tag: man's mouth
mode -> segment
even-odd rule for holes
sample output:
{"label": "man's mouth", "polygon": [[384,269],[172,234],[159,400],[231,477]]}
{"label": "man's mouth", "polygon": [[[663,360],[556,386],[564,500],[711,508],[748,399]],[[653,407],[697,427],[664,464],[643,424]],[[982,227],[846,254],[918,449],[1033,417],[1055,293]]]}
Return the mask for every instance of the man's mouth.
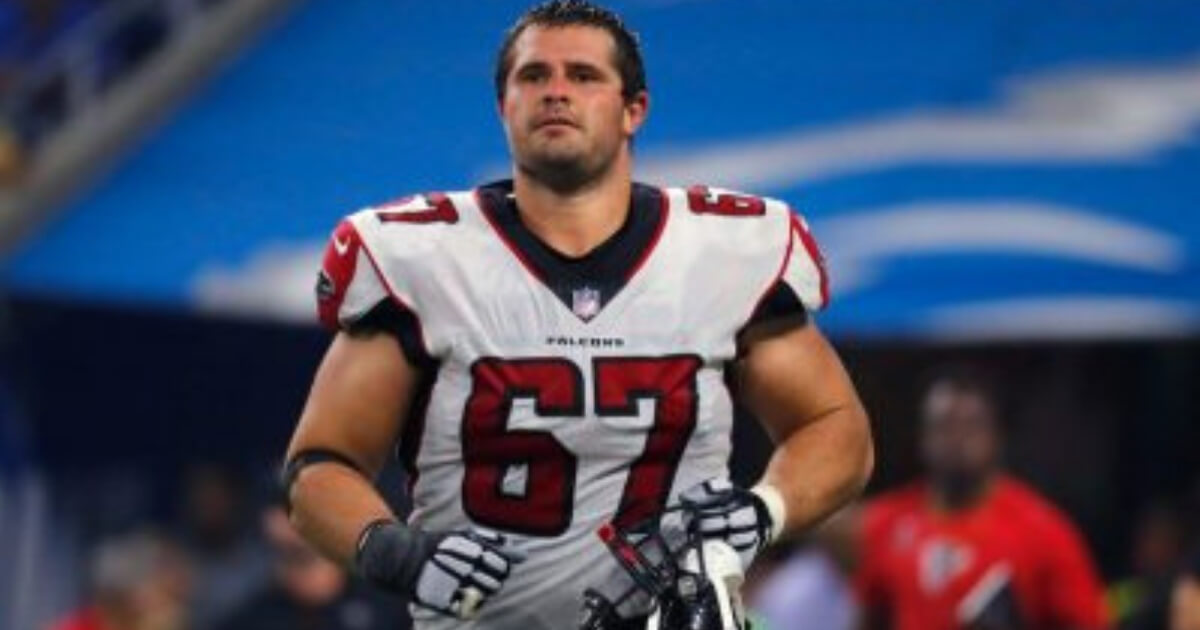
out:
{"label": "man's mouth", "polygon": [[577,127],[577,124],[571,119],[564,117],[550,117],[537,122],[535,126],[536,129],[553,126],[558,126]]}

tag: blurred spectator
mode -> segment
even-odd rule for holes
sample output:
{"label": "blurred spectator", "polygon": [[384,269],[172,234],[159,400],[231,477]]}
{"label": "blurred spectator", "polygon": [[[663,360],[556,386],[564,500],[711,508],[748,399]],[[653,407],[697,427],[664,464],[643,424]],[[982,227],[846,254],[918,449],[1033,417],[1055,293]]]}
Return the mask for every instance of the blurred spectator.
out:
{"label": "blurred spectator", "polygon": [[1125,630],[1143,629],[1158,630],[1166,627],[1170,585],[1185,550],[1185,526],[1178,510],[1165,503],[1157,503],[1141,511],[1135,528],[1131,562],[1134,575],[1111,587],[1109,598],[1119,627]]}
{"label": "blurred spectator", "polygon": [[395,630],[408,627],[400,600],[368,589],[358,581],[352,580],[340,567],[321,556],[305,542],[293,528],[283,507],[271,506],[265,510],[262,520],[263,528],[274,554],[274,580],[221,626],[221,630]]}
{"label": "blurred spectator", "polygon": [[19,181],[26,167],[26,158],[22,144],[19,139],[15,126],[5,120],[2,113],[0,113],[0,188],[11,186]]}
{"label": "blurred spectator", "polygon": [[100,0],[6,0],[0,3],[0,95],[4,95],[24,72],[61,37],[100,4]]}
{"label": "blurred spectator", "polygon": [[[107,18],[92,21],[108,25],[101,29],[75,28],[104,5],[118,6],[110,0],[0,0],[0,187],[16,185],[27,170],[31,152],[44,138],[68,120],[83,103],[136,68],[162,46],[170,34],[166,2],[126,3]],[[65,48],[59,44],[72,36],[72,54],[61,54]]]}
{"label": "blurred spectator", "polygon": [[194,583],[191,617],[196,630],[205,630],[214,626],[269,581],[270,554],[250,525],[252,520],[243,488],[232,471],[213,464],[202,464],[191,468],[184,481],[182,539],[194,570]]}
{"label": "blurred spectator", "polygon": [[109,84],[134,70],[147,60],[164,45],[171,33],[166,11],[168,3],[160,2],[145,5],[138,10],[126,14],[121,22],[104,40],[101,45],[105,59],[100,70],[102,83]]}
{"label": "blurred spectator", "polygon": [[836,514],[817,530],[809,541],[797,545],[777,544],[768,548],[757,558],[748,573],[744,594],[750,607],[763,627],[773,630],[852,630],[857,627],[858,613],[849,581],[856,561],[858,506],[850,506]]}
{"label": "blurred spectator", "polygon": [[[47,76],[34,77],[32,73],[36,65],[56,43],[99,6],[102,0],[13,0],[0,3],[0,106],[1,127],[0,138],[0,184],[5,177],[14,178],[19,165],[22,147],[32,143],[49,129],[61,123],[67,117],[68,101],[66,80],[61,70]],[[23,102],[10,102],[10,97],[19,90],[24,93]],[[37,84],[28,84],[35,79]]]}
{"label": "blurred spectator", "polygon": [[186,562],[175,546],[164,538],[147,532],[138,532],[100,542],[91,560],[90,573],[90,601],[85,606],[54,626],[54,630],[187,630],[186,600],[190,583]]}
{"label": "blurred spectator", "polygon": [[1172,591],[1171,598],[1170,621],[1169,630],[1200,630],[1200,553],[1196,553],[1185,566],[1183,570],[1175,581]]}
{"label": "blurred spectator", "polygon": [[1080,534],[1062,513],[1029,487],[1001,471],[1000,414],[997,401],[985,381],[967,371],[942,373],[926,392],[921,415],[921,454],[928,478],[872,501],[864,511],[862,560],[856,579],[868,626],[910,630],[1009,630],[1092,629],[1106,627],[1107,620],[1100,582]]}
{"label": "blurred spectator", "polygon": [[[1197,599],[1195,587],[1200,579],[1200,483],[1199,479],[1191,496],[1185,496],[1176,508],[1165,510],[1161,507],[1154,507],[1147,511],[1140,520],[1134,543],[1134,557],[1149,557],[1158,578],[1141,581],[1136,605],[1121,621],[1120,630],[1174,630],[1178,628],[1198,628],[1195,624]],[[1168,514],[1174,521],[1168,526],[1162,522]],[[1145,561],[1135,561],[1135,570],[1144,565]],[[1142,540],[1148,536],[1157,542],[1148,544]],[[1194,551],[1190,557],[1184,550],[1188,549]]]}

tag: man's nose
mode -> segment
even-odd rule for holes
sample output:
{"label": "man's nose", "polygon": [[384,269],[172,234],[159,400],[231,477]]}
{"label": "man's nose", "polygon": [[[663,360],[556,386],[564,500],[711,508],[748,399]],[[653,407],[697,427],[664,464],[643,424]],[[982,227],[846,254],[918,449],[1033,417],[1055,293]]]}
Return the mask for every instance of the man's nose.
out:
{"label": "man's nose", "polygon": [[542,98],[547,101],[565,101],[569,99],[570,91],[570,83],[564,75],[555,73],[547,81],[546,88]]}

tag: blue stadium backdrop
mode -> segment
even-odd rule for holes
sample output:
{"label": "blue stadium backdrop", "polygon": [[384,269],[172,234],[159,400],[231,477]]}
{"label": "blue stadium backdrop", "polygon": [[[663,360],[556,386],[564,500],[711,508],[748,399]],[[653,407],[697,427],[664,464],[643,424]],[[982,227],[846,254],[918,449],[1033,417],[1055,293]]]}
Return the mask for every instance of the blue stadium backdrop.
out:
{"label": "blue stadium backdrop", "polygon": [[[976,339],[1175,336],[1200,331],[1200,144],[1200,4],[1185,0],[928,3],[909,0],[810,1],[644,0],[614,3],[642,33],[652,89],[652,116],[637,144],[641,177],[656,182],[714,184],[784,197],[808,217],[832,268],[834,305],[821,324],[840,338]],[[520,3],[311,0],[299,3],[144,141],[126,152],[107,176],[82,192],[3,262],[0,280],[11,293],[311,321],[311,282],[322,240],[341,214],[412,191],[459,188],[505,173],[506,153],[494,106],[491,73],[495,45]]]}

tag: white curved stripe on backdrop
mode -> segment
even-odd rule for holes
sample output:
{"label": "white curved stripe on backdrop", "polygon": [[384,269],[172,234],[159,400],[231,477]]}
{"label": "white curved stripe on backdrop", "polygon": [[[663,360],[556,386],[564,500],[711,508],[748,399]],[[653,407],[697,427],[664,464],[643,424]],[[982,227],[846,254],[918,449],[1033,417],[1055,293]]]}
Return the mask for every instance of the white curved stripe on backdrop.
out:
{"label": "white curved stripe on backdrop", "polygon": [[1037,255],[1119,267],[1154,273],[1176,272],[1185,262],[1185,244],[1172,235],[1130,222],[1105,217],[1083,209],[1031,201],[1001,200],[981,202],[976,201],[924,202],[853,212],[814,222],[813,229],[828,258],[835,294],[842,295],[871,286],[890,257],[940,254],[981,254],[992,253]]}
{"label": "white curved stripe on backdrop", "polygon": [[249,316],[264,316],[283,321],[299,323],[315,323],[317,319],[314,292],[317,271],[320,267],[325,244],[319,240],[299,243],[276,243],[264,246],[248,260],[238,265],[204,267],[194,278],[191,284],[192,303],[201,310]]}
{"label": "white curved stripe on backdrop", "polygon": [[1200,324],[1200,308],[1189,302],[1133,296],[1094,295],[1090,296],[1058,296],[990,301],[952,305],[931,310],[924,319],[923,337],[948,341],[990,341],[1048,339],[1062,340],[1155,338],[1190,335]]}
{"label": "white curved stripe on backdrop", "polygon": [[1110,65],[1045,72],[1007,82],[1001,105],[975,109],[924,109],[835,126],[774,134],[765,137],[666,150],[650,154],[637,168],[639,177],[657,183],[701,182],[749,190],[774,189],[897,167],[927,164],[1006,164],[1041,165],[1135,161],[1184,143],[1200,126],[1200,59],[1181,64],[1148,66]]}

